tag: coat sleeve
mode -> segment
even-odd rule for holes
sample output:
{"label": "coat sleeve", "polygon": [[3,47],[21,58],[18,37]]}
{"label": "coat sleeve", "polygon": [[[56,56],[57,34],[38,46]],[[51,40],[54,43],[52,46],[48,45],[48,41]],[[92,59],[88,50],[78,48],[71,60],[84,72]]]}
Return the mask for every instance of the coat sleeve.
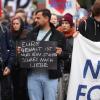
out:
{"label": "coat sleeve", "polygon": [[61,47],[62,48],[62,52],[61,55],[58,56],[59,59],[66,59],[67,57],[67,52],[66,43],[66,39],[63,33],[61,33],[60,39],[58,41],[58,47]]}
{"label": "coat sleeve", "polygon": [[78,30],[84,37],[86,34],[86,30],[87,24],[86,26],[86,21],[82,21],[79,25]]}
{"label": "coat sleeve", "polygon": [[13,42],[10,32],[8,32],[10,31],[6,32],[5,36],[6,34],[6,39],[7,51],[6,49],[8,56],[7,61],[7,65],[5,65],[11,69],[12,69],[12,67],[14,64],[16,56],[16,52],[14,40]]}

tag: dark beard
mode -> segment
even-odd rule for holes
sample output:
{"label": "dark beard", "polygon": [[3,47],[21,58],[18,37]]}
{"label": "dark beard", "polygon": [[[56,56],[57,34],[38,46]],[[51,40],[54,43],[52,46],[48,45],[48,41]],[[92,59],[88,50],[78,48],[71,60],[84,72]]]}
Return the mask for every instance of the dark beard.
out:
{"label": "dark beard", "polygon": [[38,25],[37,24],[34,28],[37,29],[35,28],[42,29],[45,27]]}
{"label": "dark beard", "polygon": [[39,26],[35,21],[32,26],[33,26],[34,29],[40,28],[40,24]]}

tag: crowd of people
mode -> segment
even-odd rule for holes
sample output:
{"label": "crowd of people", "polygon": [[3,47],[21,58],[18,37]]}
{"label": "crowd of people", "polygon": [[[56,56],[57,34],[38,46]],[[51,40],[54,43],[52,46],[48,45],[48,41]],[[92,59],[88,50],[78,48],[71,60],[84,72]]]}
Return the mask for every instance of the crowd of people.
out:
{"label": "crowd of people", "polygon": [[[73,42],[74,38],[79,32],[84,36],[89,39],[93,41],[99,41],[100,39],[100,9],[100,1],[98,0],[94,3],[94,4],[91,9],[91,13],[86,11],[85,12],[81,18],[77,16],[77,23],[74,22],[76,22],[73,16],[69,13],[67,13],[59,18],[56,14],[51,14],[50,10],[46,9],[40,9],[32,12],[32,14],[31,19],[27,20],[27,16],[25,12],[22,8],[17,9],[14,16],[9,16],[9,15],[6,11],[6,9],[2,9],[2,14],[0,17],[0,100],[66,100],[67,95],[67,91],[70,73],[71,65],[71,61],[73,46]],[[19,48],[16,44],[18,42],[22,40],[41,41],[56,41],[57,43],[56,51],[57,57],[57,69],[55,70],[37,70],[22,68],[20,66],[20,62],[18,56],[19,53],[21,52]]]}

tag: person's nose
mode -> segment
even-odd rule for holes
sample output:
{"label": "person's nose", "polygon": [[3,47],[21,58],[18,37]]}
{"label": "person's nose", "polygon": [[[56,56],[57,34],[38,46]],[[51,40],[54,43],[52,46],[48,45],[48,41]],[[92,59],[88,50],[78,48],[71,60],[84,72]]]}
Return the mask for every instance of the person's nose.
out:
{"label": "person's nose", "polygon": [[37,22],[37,18],[36,17],[34,21]]}

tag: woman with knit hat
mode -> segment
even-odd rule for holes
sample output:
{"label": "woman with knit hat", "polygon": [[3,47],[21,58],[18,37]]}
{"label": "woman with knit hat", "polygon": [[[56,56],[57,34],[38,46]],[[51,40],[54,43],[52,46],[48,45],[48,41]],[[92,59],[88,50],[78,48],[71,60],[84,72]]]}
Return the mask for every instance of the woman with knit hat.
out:
{"label": "woman with knit hat", "polygon": [[66,43],[67,55],[68,55],[65,61],[64,62],[64,74],[63,81],[65,81],[61,83],[63,83],[64,90],[63,91],[64,100],[66,99],[66,95],[69,79],[70,70],[71,64],[71,59],[73,44],[73,34],[75,33],[75,29],[73,21],[73,16],[69,13],[65,14],[61,19],[61,26],[60,26],[56,29],[58,30],[63,33],[64,33],[64,34],[66,38]]}
{"label": "woman with knit hat", "polygon": [[61,19],[61,26],[56,29],[64,33],[66,38],[71,36],[72,37],[75,31],[73,20],[73,16],[69,13],[65,14]]}
{"label": "woman with knit hat", "polygon": [[[64,15],[61,20],[61,26],[60,26],[56,29],[58,30],[63,33],[64,33],[64,34],[66,38],[66,47],[68,51],[68,56],[71,56],[73,44],[73,35],[75,32],[75,30],[73,20],[73,16],[70,14],[68,13]],[[70,62],[68,58],[67,61],[68,59],[68,64],[65,65],[65,67],[64,72],[65,72],[69,73],[70,71],[70,66],[69,62]],[[67,63],[66,60],[65,63]],[[70,58],[70,60],[71,60],[71,59]],[[69,66],[68,67],[68,65],[69,65]]]}

